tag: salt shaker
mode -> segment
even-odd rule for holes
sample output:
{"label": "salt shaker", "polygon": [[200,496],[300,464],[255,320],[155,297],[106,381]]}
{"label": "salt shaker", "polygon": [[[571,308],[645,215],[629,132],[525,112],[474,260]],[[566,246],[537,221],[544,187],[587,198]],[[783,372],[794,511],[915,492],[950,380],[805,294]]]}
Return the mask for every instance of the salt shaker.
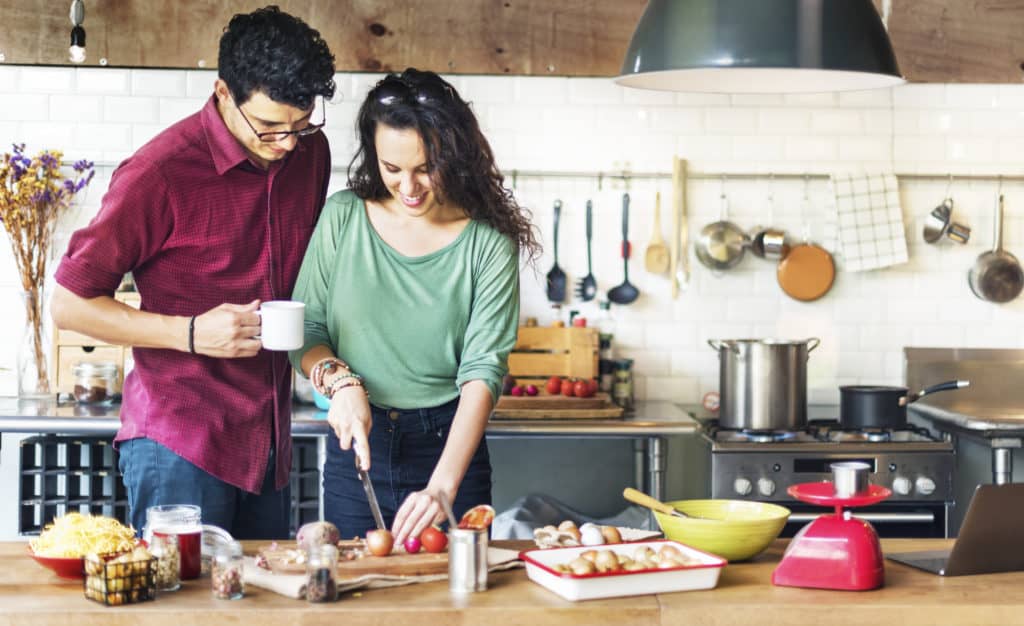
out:
{"label": "salt shaker", "polygon": [[178,536],[174,534],[154,535],[150,543],[150,551],[156,559],[156,567],[155,586],[158,591],[174,591],[180,588],[180,552]]}
{"label": "salt shaker", "polygon": [[338,549],[330,543],[310,548],[307,557],[307,570],[306,597],[309,602],[318,603],[336,601],[338,593],[336,579],[336,570],[338,559]]}
{"label": "salt shaker", "polygon": [[243,565],[243,553],[241,544],[236,541],[231,541],[220,546],[214,557],[211,574],[213,596],[220,599],[228,599],[233,600],[242,598],[244,594]]}

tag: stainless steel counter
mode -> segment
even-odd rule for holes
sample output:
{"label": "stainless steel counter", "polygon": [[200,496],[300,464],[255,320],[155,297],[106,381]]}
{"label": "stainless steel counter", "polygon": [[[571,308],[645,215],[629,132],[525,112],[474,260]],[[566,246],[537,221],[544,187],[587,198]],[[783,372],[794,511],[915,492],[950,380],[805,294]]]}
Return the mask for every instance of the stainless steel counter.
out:
{"label": "stainless steel counter", "polygon": [[[635,415],[620,419],[568,419],[490,420],[486,432],[487,438],[532,438],[543,437],[632,439],[637,441],[635,465],[639,485],[654,497],[662,498],[664,493],[665,436],[694,434],[700,426],[686,410],[667,402],[639,402]],[[0,432],[68,434],[73,435],[114,436],[120,424],[120,405],[102,406],[86,406],[73,403],[59,403],[54,400],[23,400],[16,398],[0,398]],[[311,405],[297,404],[293,408],[292,433],[296,436],[327,437],[326,413]]]}

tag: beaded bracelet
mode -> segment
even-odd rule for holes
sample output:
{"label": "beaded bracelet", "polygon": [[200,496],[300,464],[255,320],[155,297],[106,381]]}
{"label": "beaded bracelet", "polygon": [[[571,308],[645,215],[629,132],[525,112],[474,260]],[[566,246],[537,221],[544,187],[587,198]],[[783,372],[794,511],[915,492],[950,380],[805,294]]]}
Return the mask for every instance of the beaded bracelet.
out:
{"label": "beaded bracelet", "polygon": [[332,399],[337,392],[347,387],[358,386],[363,388],[364,394],[365,392],[368,399],[370,394],[367,392],[361,376],[354,374],[349,375],[343,376],[333,381],[327,394],[323,394],[329,399]]}
{"label": "beaded bracelet", "polygon": [[339,368],[352,369],[342,360],[335,357],[329,357],[319,361],[311,368],[309,379],[314,389],[320,393],[325,395],[326,389],[324,385],[324,377],[328,371],[333,371]]}

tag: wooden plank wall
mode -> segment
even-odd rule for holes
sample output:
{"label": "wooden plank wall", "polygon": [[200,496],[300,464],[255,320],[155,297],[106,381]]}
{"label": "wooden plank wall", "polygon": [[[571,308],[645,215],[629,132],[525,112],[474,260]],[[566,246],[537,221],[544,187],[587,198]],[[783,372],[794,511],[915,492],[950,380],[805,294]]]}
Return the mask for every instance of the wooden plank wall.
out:
{"label": "wooden plank wall", "polygon": [[[616,76],[633,29],[646,4],[646,0],[278,0],[280,7],[302,17],[323,33],[336,56],[338,71],[382,71],[414,66],[442,72],[480,74]],[[891,0],[890,31],[904,75],[914,82],[1020,82],[1024,76],[1024,0]],[[85,0],[88,65],[95,65],[104,57],[110,66],[195,68],[216,66],[217,39],[231,15],[252,10],[272,0]],[[0,51],[6,63],[50,65],[66,64],[70,24],[67,16],[70,0],[0,0]],[[880,9],[884,0],[873,0]]]}

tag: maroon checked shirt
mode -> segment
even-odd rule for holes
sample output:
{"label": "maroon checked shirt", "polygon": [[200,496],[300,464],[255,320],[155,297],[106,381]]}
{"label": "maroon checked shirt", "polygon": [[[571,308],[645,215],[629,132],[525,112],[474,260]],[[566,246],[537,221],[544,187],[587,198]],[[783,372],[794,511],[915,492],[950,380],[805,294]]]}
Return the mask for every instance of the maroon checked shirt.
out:
{"label": "maroon checked shirt", "polygon": [[[55,276],[60,284],[82,298],[112,295],[125,272],[132,271],[144,311],[181,316],[198,315],[225,302],[234,304],[290,298],[303,256],[326,196],[330,170],[329,144],[321,132],[300,139],[295,150],[265,171],[253,164],[221,120],[213,97],[202,110],[168,128],[117,167],[96,218],[73,235]],[[191,354],[186,351],[134,348],[134,369],[125,380],[118,442],[143,436],[155,440],[212,475],[249,492],[259,493],[273,442],[276,451],[275,485],[281,489],[289,479],[291,460],[290,368],[286,353],[262,351],[255,357],[230,359]]]}

